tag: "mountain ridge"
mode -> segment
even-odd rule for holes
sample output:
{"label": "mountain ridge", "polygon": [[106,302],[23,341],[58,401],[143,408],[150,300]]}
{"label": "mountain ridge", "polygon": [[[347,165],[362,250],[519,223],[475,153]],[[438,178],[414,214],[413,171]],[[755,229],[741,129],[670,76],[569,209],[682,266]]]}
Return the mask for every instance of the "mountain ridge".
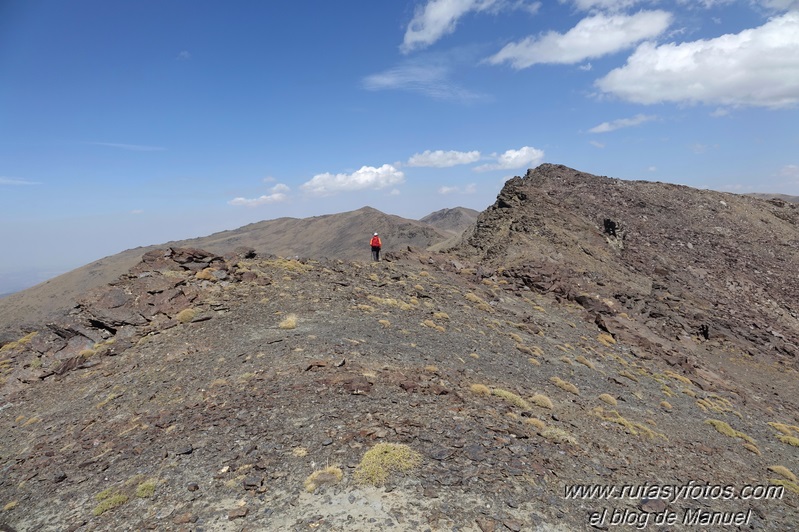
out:
{"label": "mountain ridge", "polygon": [[354,211],[303,218],[286,217],[249,224],[237,229],[221,231],[206,236],[135,248],[103,258],[17,293],[9,294],[0,300],[0,342],[3,338],[12,339],[20,334],[19,324],[28,328],[61,315],[69,309],[78,296],[94,288],[111,282],[134,266],[143,254],[162,247],[198,247],[222,254],[237,247],[251,247],[262,255],[345,258],[362,256],[362,260],[370,260],[368,243],[373,231],[381,231],[385,252],[410,246],[424,248],[452,237],[452,229],[438,228],[434,222],[430,224],[384,213],[371,207],[364,207]]}
{"label": "mountain ridge", "polygon": [[[7,501],[0,523],[19,529],[176,529],[372,530],[379,528],[562,531],[612,526],[607,520],[623,513],[644,526],[668,512],[683,527],[733,520],[756,530],[790,530],[799,518],[795,460],[799,439],[799,407],[792,243],[799,238],[795,206],[656,183],[623,182],[556,165],[543,165],[511,180],[449,252],[409,248],[387,251],[381,263],[252,255],[246,248],[221,254],[192,248],[156,248],[113,283],[86,293],[67,318],[0,347],[0,501]],[[670,497],[652,487],[729,488],[730,497]],[[632,487],[635,495],[612,498],[568,495],[580,486]],[[369,460],[383,454],[403,466],[394,471]],[[746,497],[751,486],[768,486],[772,497]]]}

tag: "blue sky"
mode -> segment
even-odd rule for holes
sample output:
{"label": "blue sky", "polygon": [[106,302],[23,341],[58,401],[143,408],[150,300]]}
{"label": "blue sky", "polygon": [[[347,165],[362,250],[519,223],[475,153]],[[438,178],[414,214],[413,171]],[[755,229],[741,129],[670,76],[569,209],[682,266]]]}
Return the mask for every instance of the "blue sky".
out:
{"label": "blue sky", "polygon": [[543,162],[564,164],[593,174],[678,183],[735,192],[763,191],[799,194],[799,0],[551,0],[475,0],[231,2],[182,1],[10,0],[0,2],[0,248],[0,293],[22,275],[43,278],[129,248],[196,236],[282,216],[302,217],[370,207],[415,219],[441,208],[461,205],[481,210],[492,203],[505,180]]}

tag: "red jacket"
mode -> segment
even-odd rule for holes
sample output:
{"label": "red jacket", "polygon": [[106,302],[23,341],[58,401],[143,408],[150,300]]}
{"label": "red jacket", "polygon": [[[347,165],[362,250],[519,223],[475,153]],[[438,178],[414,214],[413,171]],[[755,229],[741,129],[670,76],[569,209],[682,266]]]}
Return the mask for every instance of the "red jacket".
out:
{"label": "red jacket", "polygon": [[382,247],[382,243],[380,238],[378,238],[380,237],[376,235],[374,236],[373,236],[370,243],[371,247],[381,248]]}

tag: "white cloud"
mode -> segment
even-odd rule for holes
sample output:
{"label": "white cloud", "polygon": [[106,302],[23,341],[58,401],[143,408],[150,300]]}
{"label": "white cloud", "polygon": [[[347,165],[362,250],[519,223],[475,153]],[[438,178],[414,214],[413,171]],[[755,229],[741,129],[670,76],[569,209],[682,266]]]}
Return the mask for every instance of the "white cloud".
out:
{"label": "white cloud", "polygon": [[799,9],[799,0],[753,0],[753,4],[760,5],[768,9],[782,12],[783,11],[794,10]]}
{"label": "white cloud", "polygon": [[590,62],[583,65],[580,65],[578,68],[583,71],[591,71],[593,68],[592,64]]}
{"label": "white cloud", "polygon": [[594,133],[602,133],[609,132],[623,128],[636,126],[656,119],[657,117],[653,115],[639,114],[631,118],[618,119],[611,122],[604,122],[590,129],[589,132]]}
{"label": "white cloud", "polygon": [[287,193],[291,190],[288,186],[282,183],[278,183],[270,189],[270,194],[264,195],[257,198],[247,199],[249,198],[238,197],[228,201],[228,204],[238,206],[254,207],[266,204],[278,203],[286,201],[288,197]]}
{"label": "white cloud", "polygon": [[697,103],[738,107],[746,106],[776,108],[792,107],[799,103],[799,10],[772,19],[762,26],[708,40],[701,40],[677,44],[673,43],[657,46],[652,43],[641,44],[623,66],[612,71],[596,82],[596,86],[603,91],[632,102],[646,104],[666,102]]}
{"label": "white cloud", "polygon": [[144,212],[144,210],[140,209],[135,209],[130,211],[130,214],[137,215],[143,214]]}
{"label": "white cloud", "polygon": [[430,46],[444,36],[454,32],[459,20],[464,16],[472,12],[497,12],[510,9],[522,9],[534,15],[540,7],[540,2],[530,2],[523,0],[430,0],[425,4],[416,8],[413,19],[408,24],[400,50],[404,54]]}
{"label": "white cloud", "polygon": [[799,180],[799,166],[791,164],[783,166],[780,170],[779,175],[783,177],[786,177],[790,179]]}
{"label": "white cloud", "polygon": [[600,149],[605,147],[605,144],[599,142],[594,140],[589,141],[590,144]]}
{"label": "white cloud", "polygon": [[708,145],[700,143],[694,143],[689,147],[692,152],[698,155],[706,153],[712,149],[718,148],[718,145]]}
{"label": "white cloud", "polygon": [[162,147],[143,145],[131,144],[119,143],[97,142],[89,142],[88,144],[100,146],[111,147],[131,151],[163,151],[166,149]]}
{"label": "white cloud", "polygon": [[179,52],[179,53],[176,58],[177,60],[184,61],[190,60],[192,56],[191,56],[190,52],[184,50],[184,51]]}
{"label": "white cloud", "polygon": [[650,166],[646,169],[650,172],[655,172],[657,171],[657,167],[655,166]]}
{"label": "white cloud", "polygon": [[463,187],[453,186],[442,186],[438,189],[438,193],[444,195],[456,193],[461,194],[475,194],[477,190],[477,186],[474,182]]}
{"label": "white cloud", "polygon": [[564,34],[552,31],[537,37],[528,37],[518,42],[508,44],[496,54],[487,60],[493,64],[510,63],[513,68],[522,69],[538,64],[575,64],[588,59],[597,58],[629,48],[644,40],[653,38],[663,33],[671,23],[672,15],[664,11],[642,11],[633,15],[609,15],[599,14],[583,19],[573,28]]}
{"label": "white cloud", "polygon": [[364,78],[362,82],[364,88],[368,90],[402,90],[419,93],[440,100],[451,100],[467,102],[483,99],[484,96],[459,86],[450,80],[453,67],[449,59],[441,56],[435,56],[408,61],[382,72],[370,75]]}
{"label": "white cloud", "polygon": [[531,167],[535,165],[543,159],[544,155],[543,151],[529,146],[525,146],[517,150],[508,150],[502,154],[491,154],[498,161],[494,164],[487,164],[476,167],[474,170],[480,172],[494,170],[500,170],[521,168],[526,166]]}
{"label": "white cloud", "polygon": [[480,159],[480,151],[474,151],[465,152],[455,151],[447,151],[439,150],[433,151],[427,150],[422,153],[417,153],[410,157],[407,163],[408,166],[417,167],[438,167],[440,168],[473,163]]}
{"label": "white cloud", "polygon": [[611,11],[611,12],[624,10],[642,2],[644,0],[560,0],[561,3],[573,3],[577,9],[584,11],[594,11],[596,10]]}
{"label": "white cloud", "polygon": [[369,189],[381,189],[391,186],[402,184],[405,179],[403,172],[388,164],[384,164],[380,167],[363,166],[352,174],[336,174],[326,173],[317,175],[302,185],[303,189],[311,193],[323,195],[344,191],[353,191]]}
{"label": "white cloud", "polygon": [[19,186],[38,185],[42,184],[38,182],[34,182],[16,178],[4,177],[0,177],[0,185]]}

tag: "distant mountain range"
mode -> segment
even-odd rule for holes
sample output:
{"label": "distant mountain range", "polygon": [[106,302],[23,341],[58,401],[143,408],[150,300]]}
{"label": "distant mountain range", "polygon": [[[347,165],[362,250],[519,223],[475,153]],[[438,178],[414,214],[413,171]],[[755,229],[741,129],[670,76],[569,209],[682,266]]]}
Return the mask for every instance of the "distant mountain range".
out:
{"label": "distant mountain range", "polygon": [[198,248],[221,254],[239,247],[253,248],[259,255],[273,255],[287,257],[310,257],[370,261],[369,240],[375,231],[381,235],[385,252],[404,250],[409,246],[422,249],[448,241],[459,234],[477,219],[478,211],[461,207],[439,210],[418,221],[388,214],[367,206],[354,211],[306,218],[287,217],[253,223],[234,230],[223,231],[202,237],[131,249],[93,262],[18,293],[13,293],[0,298],[0,340],[3,334],[17,334],[20,325],[24,326],[48,320],[69,310],[79,296],[98,286],[112,282],[138,263],[143,254],[156,248],[175,247]]}

